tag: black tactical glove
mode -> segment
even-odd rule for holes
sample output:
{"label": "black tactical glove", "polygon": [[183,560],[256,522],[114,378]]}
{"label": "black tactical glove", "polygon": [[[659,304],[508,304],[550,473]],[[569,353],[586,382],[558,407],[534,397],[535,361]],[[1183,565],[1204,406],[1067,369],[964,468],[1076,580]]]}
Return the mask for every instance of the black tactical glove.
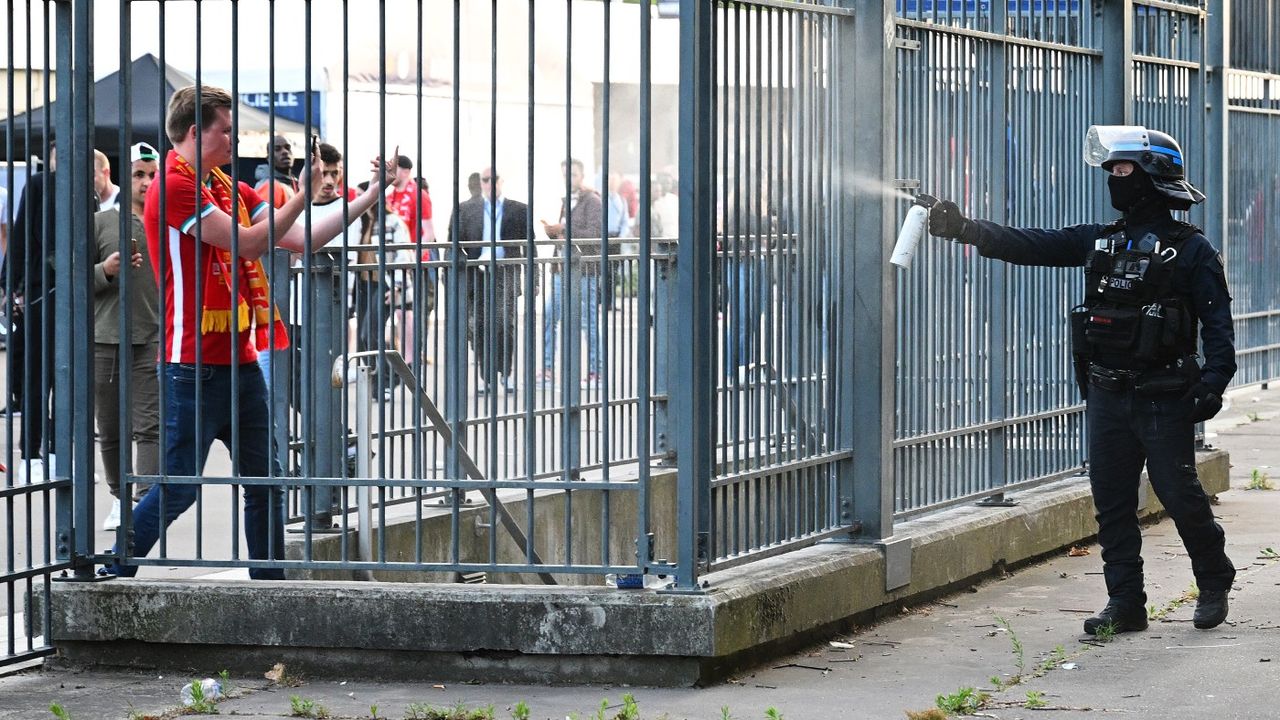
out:
{"label": "black tactical glove", "polygon": [[1180,399],[1184,402],[1190,400],[1192,405],[1189,415],[1189,420],[1194,423],[1202,422],[1212,418],[1222,409],[1222,398],[1203,382],[1194,384]]}
{"label": "black tactical glove", "polygon": [[945,199],[933,205],[929,214],[929,231],[932,235],[943,238],[960,239],[968,228],[970,222],[961,212],[956,203]]}

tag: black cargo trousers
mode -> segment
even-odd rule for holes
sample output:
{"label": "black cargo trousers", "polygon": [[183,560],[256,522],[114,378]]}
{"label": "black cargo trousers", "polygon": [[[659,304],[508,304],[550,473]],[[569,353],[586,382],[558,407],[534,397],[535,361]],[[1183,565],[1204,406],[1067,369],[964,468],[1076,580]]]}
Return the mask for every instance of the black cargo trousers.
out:
{"label": "black cargo trousers", "polygon": [[1193,400],[1183,399],[1184,389],[1152,393],[1132,389],[1106,389],[1091,381],[1086,408],[1091,486],[1094,501],[1108,594],[1112,598],[1138,606],[1146,606],[1141,553],[1141,532],[1137,512],[1140,475],[1145,461],[1152,488],[1174,523],[1189,555],[1199,590],[1229,590],[1235,575],[1234,566],[1224,552],[1225,534],[1214,518],[1210,503],[1197,477],[1194,443],[1194,425],[1188,418]]}

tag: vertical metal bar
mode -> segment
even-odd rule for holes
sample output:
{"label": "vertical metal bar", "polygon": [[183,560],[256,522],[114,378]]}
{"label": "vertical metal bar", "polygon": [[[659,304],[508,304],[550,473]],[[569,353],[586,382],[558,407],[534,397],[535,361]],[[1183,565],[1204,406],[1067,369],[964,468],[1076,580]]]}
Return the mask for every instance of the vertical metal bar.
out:
{"label": "vertical metal bar", "polygon": [[[1230,236],[1228,222],[1230,214],[1231,185],[1228,161],[1232,156],[1228,148],[1228,141],[1231,135],[1230,124],[1229,67],[1232,42],[1232,1],[1219,0],[1208,16],[1206,52],[1202,59],[1201,72],[1205,79],[1204,165],[1201,170],[1204,178],[1204,191],[1209,199],[1204,205],[1204,226],[1207,237],[1213,241],[1221,242],[1224,250]],[[1272,68],[1273,73],[1280,68]]]}
{"label": "vertical metal bar", "polygon": [[[497,254],[500,243],[500,228],[497,220],[498,202],[497,189],[498,183],[496,177],[489,182],[489,214],[490,238],[487,280],[484,284],[485,298],[485,336],[476,338],[477,344],[485,343],[488,368],[482,382],[489,384],[487,429],[488,461],[488,477],[500,478],[499,451],[498,395],[506,390],[497,370],[503,361],[498,356],[498,336],[505,332],[505,327],[496,327],[497,311],[496,304],[506,300],[497,296],[499,268]],[[496,173],[497,163],[498,9],[496,0],[491,0],[490,11],[490,125],[489,166],[491,177]],[[490,502],[489,509],[488,557],[490,563],[497,563],[498,514],[496,502]]]}
{"label": "vertical metal bar", "polygon": [[[565,194],[562,202],[563,264],[561,272],[562,288],[560,309],[562,372],[562,479],[566,481],[578,478],[581,421],[579,384],[580,368],[581,324],[578,289],[580,264],[574,262],[574,254],[570,173],[572,169],[572,76],[573,0],[566,0],[565,47],[565,149],[564,172]],[[565,564],[572,564],[572,490],[564,491],[564,522]]]}
{"label": "vertical metal bar", "polygon": [[1098,124],[1128,125],[1133,123],[1134,111],[1133,103],[1134,95],[1133,61],[1134,25],[1133,0],[1117,0],[1113,2],[1101,2],[1097,10],[1101,14],[1102,30],[1102,47],[1106,49],[1098,66],[1102,75],[1098,84],[1101,94],[1096,100]]}
{"label": "vertical metal bar", "polygon": [[[3,483],[7,489],[15,484],[18,469],[13,460],[13,429],[14,393],[12,388],[6,388],[4,401],[5,468],[11,468]],[[16,526],[14,508],[16,498],[10,497],[5,499],[5,571],[10,574],[15,571]],[[6,606],[9,610],[6,614],[4,656],[16,656],[15,598],[13,582],[5,582],[4,586]],[[5,144],[5,158],[14,158],[14,138],[16,131],[14,120],[15,83],[12,78],[6,83]],[[6,53],[7,67],[15,68],[14,43],[16,22],[6,23]],[[11,232],[16,229],[14,222],[14,205],[17,199],[11,194],[0,220]],[[14,285],[13,261],[2,264],[4,273],[3,288],[6,297],[12,297]],[[7,350],[5,362],[6,377],[11,384],[15,378],[13,352]],[[14,186],[15,168],[11,161],[5,164],[5,188],[12,190]],[[31,69],[30,54],[31,12],[28,0],[25,15],[27,19],[27,67]],[[10,331],[8,343],[16,342],[12,323],[6,318],[6,330]],[[8,18],[15,18],[14,0],[7,0]],[[25,121],[28,128],[26,154],[30,155],[29,136],[30,110]],[[45,537],[46,547],[51,533],[46,525]],[[25,80],[30,93],[31,74]],[[34,564],[33,555],[28,551],[29,564]],[[28,547],[32,543],[28,531]],[[30,514],[30,502],[26,506]]]}
{"label": "vertical metal bar", "polygon": [[707,560],[706,532],[710,522],[710,480],[712,475],[714,442],[710,413],[714,389],[711,369],[714,352],[712,285],[714,254],[712,215],[714,209],[710,201],[712,138],[710,118],[714,86],[711,71],[711,53],[715,7],[714,0],[680,0],[680,123],[679,162],[681,182],[679,206],[681,243],[678,248],[677,295],[690,320],[677,330],[675,386],[689,389],[673,398],[678,428],[677,441],[677,526],[679,535],[677,561],[677,587],[685,591],[696,590],[699,570]]}
{"label": "vertical metal bar", "polygon": [[[895,281],[886,258],[894,231],[893,203],[880,193],[857,193],[850,198],[846,191],[842,221],[855,237],[879,239],[879,242],[858,242],[846,257],[851,266],[841,269],[843,278],[858,278],[857,283],[841,282],[842,304],[850,312],[843,320],[842,355],[853,360],[850,376],[859,380],[841,385],[841,413],[852,421],[841,427],[840,446],[852,449],[852,458],[837,464],[840,505],[851,499],[854,528],[863,539],[887,538],[893,534],[893,479],[895,475],[893,443],[894,356],[896,319]],[[897,56],[892,36],[886,37],[883,29],[895,18],[892,0],[859,4],[858,22],[843,23],[836,46],[838,52],[853,51],[853,61],[837,63],[844,68],[858,68],[841,98],[842,115],[854,121],[846,125],[840,159],[852,177],[892,177],[896,157],[891,128],[896,126],[897,105],[895,95]]]}
{"label": "vertical metal bar", "polygon": [[648,538],[650,533],[651,465],[650,459],[652,452],[650,425],[653,412],[650,380],[653,370],[651,334],[650,287],[652,280],[652,157],[652,68],[651,64],[652,10],[648,5],[640,7],[640,51],[639,150],[640,202],[638,210],[639,235],[637,353],[639,364],[637,379],[638,410],[637,435],[638,458],[637,565],[644,572],[651,560]]}
{"label": "vertical metal bar", "polygon": [[[203,119],[203,28],[202,3],[197,1],[195,5],[195,46],[196,50],[195,93],[195,118],[196,136],[195,181],[193,191],[194,207],[199,208],[202,202],[202,188],[206,175],[211,169],[203,166],[203,134],[206,129]],[[203,485],[197,487],[195,507],[196,523],[195,558],[203,558]],[[195,363],[198,369],[194,389],[195,407],[203,408],[204,389],[203,364],[203,342],[195,342]],[[193,225],[195,242],[194,246],[195,268],[204,267],[203,253],[213,251],[204,247],[201,221]],[[197,413],[195,420],[195,437],[204,438],[203,429],[207,421],[203,413]],[[161,557],[167,556],[168,526],[161,522]],[[202,273],[196,273],[195,297],[204,298],[204,278]],[[197,306],[196,327],[203,327],[204,305]],[[229,323],[228,328],[234,338],[235,332],[235,323]],[[233,398],[232,414],[236,414],[238,407]],[[202,474],[203,468],[197,467],[196,471]],[[161,517],[166,517],[162,510]]]}
{"label": "vertical metal bar", "polygon": [[[446,476],[451,479],[461,478],[459,446],[466,430],[466,353],[464,328],[466,290],[465,285],[465,256],[462,250],[457,226],[458,208],[456,192],[452,218],[450,257],[446,327],[446,372],[450,375],[446,387],[446,418],[450,426],[450,441],[446,448]],[[461,0],[454,0],[453,27],[453,81],[455,89],[461,87]],[[450,557],[452,562],[460,562],[460,505],[464,495],[456,491],[451,493],[451,514]],[[455,91],[453,99],[453,135],[452,139],[453,177],[459,177],[460,117],[461,94]]]}
{"label": "vertical metal bar", "polygon": [[[528,0],[528,31],[527,142],[528,146],[526,171],[527,175],[526,200],[527,198],[524,290],[525,310],[524,334],[525,360],[523,389],[525,394],[524,445],[525,479],[532,481],[537,471],[537,458],[535,454],[535,367],[541,377],[541,365],[535,358],[535,297],[540,269],[536,262],[537,250],[534,225],[535,119],[536,42],[534,0]],[[535,493],[530,488],[525,494],[525,536],[531,539],[526,548],[525,563],[532,564],[535,533]],[[550,294],[552,288],[548,287],[544,291]]]}
{"label": "vertical metal bar", "polygon": [[[166,339],[162,330],[160,344],[161,360],[158,364],[159,378],[159,406],[161,414],[158,439],[161,456],[159,471],[160,481],[169,475],[165,451],[167,447],[167,424],[165,420],[168,395],[165,368],[169,358],[166,354]],[[167,168],[170,162],[165,153],[160,159],[157,176],[158,193],[157,202],[159,217],[167,217]],[[157,8],[158,20],[158,64],[160,68],[166,67],[166,3],[160,3]],[[155,148],[166,148],[166,108],[159,106],[157,121],[158,130]],[[157,276],[162,282],[169,271],[169,254],[162,242],[157,260]],[[127,538],[132,524],[132,503],[122,505],[121,529],[118,538]],[[166,318],[169,311],[166,293],[159,292],[157,314],[160,319]],[[164,516],[166,492],[166,486],[159,482],[152,491],[158,492],[160,516]],[[167,90],[167,79],[164,72],[157,74],[156,92],[163,98]],[[118,558],[123,558],[133,554],[131,543],[124,541],[117,544]],[[165,535],[162,531],[159,539],[162,555],[165,545]]]}
{"label": "vertical metal bar", "polygon": [[[609,480],[611,459],[609,395],[611,373],[609,331],[613,297],[612,286],[614,280],[610,262],[610,245],[609,228],[612,197],[609,185],[610,158],[611,84],[610,76],[611,34],[610,30],[611,0],[603,0],[603,49],[602,68],[603,72],[602,125],[602,167],[601,176],[602,202],[601,225],[601,256],[597,279],[597,304],[588,311],[600,315],[598,332],[600,340],[597,386],[598,392],[602,474],[605,480]],[[602,566],[610,564],[610,492],[604,489],[601,493],[600,557]]]}
{"label": "vertical metal bar", "polygon": [[[75,64],[59,64],[72,70],[70,109],[62,109],[60,120],[69,121],[70,152],[63,152],[63,162],[70,160],[70,172],[62,172],[57,179],[58,219],[55,242],[56,256],[71,260],[56,264],[56,285],[65,289],[54,298],[55,313],[51,316],[46,307],[42,321],[55,323],[53,357],[55,366],[54,418],[71,427],[71,432],[55,433],[51,444],[63,461],[57,475],[70,471],[75,493],[66,488],[58,490],[59,507],[75,498],[74,535],[71,552],[76,578],[92,578],[93,568],[83,559],[94,552],[93,457],[92,312],[88,290],[93,282],[87,243],[76,239],[92,237],[92,212],[82,195],[93,166],[93,0],[83,0],[74,6],[74,39],[71,51]],[[59,43],[59,54],[61,60],[66,43]],[[69,223],[62,222],[63,214],[69,211]],[[46,359],[51,348],[44,348]]]}
{"label": "vertical metal bar", "polygon": [[[1008,264],[1001,262],[988,264],[990,288],[989,325],[989,372],[986,383],[989,409],[987,418],[971,417],[968,422],[1003,419],[1009,415],[1007,399],[1009,393],[1008,358],[1006,334],[1010,302],[1006,290]],[[1007,76],[1008,46],[1004,43],[990,42],[991,60],[988,86],[991,90],[988,118],[1000,126],[991,128],[986,137],[994,138],[988,176],[997,180],[989,183],[990,212],[1010,223],[1006,208],[1008,135],[1006,131],[1008,81]],[[992,487],[1004,487],[1008,482],[1008,434],[1005,427],[997,427],[990,432],[987,461]],[[992,21],[998,29],[1006,26],[1008,6],[1002,2],[992,3]],[[982,377],[975,372],[972,377]]]}
{"label": "vertical metal bar", "polygon": [[[363,364],[357,368],[356,404],[357,475],[362,478],[369,478],[371,474],[372,440],[372,387],[370,366]],[[371,501],[371,486],[364,484],[357,486],[358,530],[358,556],[361,561],[373,562],[373,527]],[[370,571],[366,579],[373,579]]]}
{"label": "vertical metal bar", "polygon": [[[130,156],[125,149],[130,147],[132,128],[132,105],[130,95],[132,86],[131,57],[131,4],[124,0],[117,3],[121,30],[119,41],[119,86],[118,99],[121,119],[118,144],[120,151],[118,155],[120,183],[118,199],[119,213],[119,238],[118,249],[121,258],[132,258],[132,248],[129,239],[132,235],[132,172]],[[125,503],[130,503],[133,495],[130,477],[132,470],[132,416],[129,403],[133,365],[132,312],[120,312],[118,356],[119,368],[116,398],[119,454],[117,471],[120,482],[118,492]],[[120,308],[127,308],[135,276],[126,270],[118,275],[118,300]],[[95,337],[90,344],[90,358],[97,359]]]}

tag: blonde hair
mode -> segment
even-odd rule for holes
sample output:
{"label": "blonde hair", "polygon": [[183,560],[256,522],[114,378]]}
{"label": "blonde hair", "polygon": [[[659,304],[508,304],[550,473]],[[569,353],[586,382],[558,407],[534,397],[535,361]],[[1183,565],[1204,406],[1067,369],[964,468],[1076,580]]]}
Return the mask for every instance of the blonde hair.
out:
{"label": "blonde hair", "polygon": [[176,90],[170,99],[167,112],[166,131],[169,140],[176,145],[183,141],[191,127],[198,124],[203,128],[213,123],[216,118],[216,112],[220,109],[232,109],[234,101],[229,92],[221,88],[205,85],[199,87],[199,97],[201,116],[201,122],[197,124],[195,115],[196,111],[197,93],[197,86],[189,86]]}
{"label": "blonde hair", "polygon": [[95,169],[98,172],[110,171],[110,163],[108,157],[102,152],[100,150],[94,149]]}

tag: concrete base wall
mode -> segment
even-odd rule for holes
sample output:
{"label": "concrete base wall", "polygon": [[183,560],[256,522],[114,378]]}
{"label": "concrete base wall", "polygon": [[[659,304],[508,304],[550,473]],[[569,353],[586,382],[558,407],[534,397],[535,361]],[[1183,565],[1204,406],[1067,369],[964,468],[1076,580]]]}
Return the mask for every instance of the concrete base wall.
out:
{"label": "concrete base wall", "polygon": [[[254,672],[279,661],[312,676],[573,683],[612,682],[652,685],[685,685],[707,682],[828,633],[978,580],[993,571],[1030,561],[1097,534],[1087,484],[1076,479],[1017,494],[1018,506],[1004,508],[962,507],[898,525],[895,539],[909,542],[910,582],[887,592],[885,554],[877,545],[823,544],[709,575],[705,593],[687,595],[577,587],[429,585],[373,582],[121,581],[54,585],[52,634],[63,658],[71,661],[146,667],[213,667]],[[1229,461],[1225,452],[1209,450],[1198,457],[1201,481],[1211,494],[1227,490]],[[1145,503],[1144,515],[1153,516],[1162,510],[1152,495]]]}
{"label": "concrete base wall", "polygon": [[[638,532],[638,491],[573,490],[570,503],[562,491],[536,491],[531,501],[522,491],[500,494],[505,508],[523,528],[527,527],[528,510],[532,504],[535,548],[544,562],[564,562],[571,542],[573,562],[580,564],[635,564],[635,538]],[[415,519],[389,520],[384,530],[374,529],[373,556],[379,558],[381,539],[385,537],[387,562],[413,562],[420,556],[423,562],[449,562],[453,514],[448,506],[426,505],[420,528]],[[491,515],[487,504],[463,506],[459,513],[459,557],[462,562],[489,563],[490,534],[496,532],[497,563],[525,563],[523,550]],[[674,557],[676,549],[676,470],[655,468],[649,480],[650,530],[655,536],[655,557]],[[320,561],[342,560],[342,533],[314,534],[311,543],[311,558]],[[450,573],[429,572],[373,571],[374,580],[389,582],[454,582]],[[289,580],[354,580],[353,571],[310,570],[288,572]],[[553,574],[559,585],[601,585],[604,579],[597,575]],[[513,574],[490,574],[486,581],[491,584],[541,584],[536,576]],[[300,534],[286,537],[286,558],[293,560],[304,559],[306,547]],[[600,540],[607,504],[609,521],[608,558],[603,556]],[[351,560],[359,560],[356,531],[347,532],[346,545]],[[566,515],[570,516],[571,539],[565,539]],[[415,555],[415,544],[420,536],[420,555]],[[615,473],[623,481],[627,473]]]}

